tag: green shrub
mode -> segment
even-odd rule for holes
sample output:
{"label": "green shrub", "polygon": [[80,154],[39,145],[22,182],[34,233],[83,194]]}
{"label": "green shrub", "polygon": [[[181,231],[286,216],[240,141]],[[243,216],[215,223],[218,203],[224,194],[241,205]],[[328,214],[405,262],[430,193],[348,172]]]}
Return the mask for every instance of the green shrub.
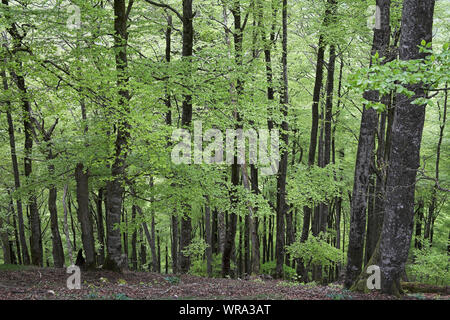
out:
{"label": "green shrub", "polygon": [[448,256],[445,251],[444,253],[435,248],[425,245],[423,249],[413,249],[414,263],[410,264],[407,269],[409,274],[415,277],[417,281],[424,283],[438,285],[450,285],[450,265]]}
{"label": "green shrub", "polygon": [[[207,263],[205,259],[201,258],[197,258],[192,261],[191,266],[189,272],[189,274],[205,277],[207,277],[208,276],[207,271]],[[212,259],[212,277],[214,277],[218,278],[222,276],[222,255],[220,254],[213,254]],[[235,264],[231,261],[231,269],[235,269],[236,268]]]}
{"label": "green shrub", "polygon": [[[261,265],[260,272],[263,274],[269,274],[267,275],[275,276],[276,272],[276,261],[270,261]],[[291,280],[295,279],[297,275],[295,269],[284,264],[283,267],[283,278],[286,279]]]}
{"label": "green shrub", "polygon": [[334,247],[327,242],[324,234],[320,233],[318,237],[309,236],[307,241],[303,242],[300,241],[299,235],[294,243],[286,247],[286,251],[292,259],[302,258],[301,259],[311,265],[315,265],[325,267],[332,266],[337,263],[342,262],[344,258],[342,251]]}

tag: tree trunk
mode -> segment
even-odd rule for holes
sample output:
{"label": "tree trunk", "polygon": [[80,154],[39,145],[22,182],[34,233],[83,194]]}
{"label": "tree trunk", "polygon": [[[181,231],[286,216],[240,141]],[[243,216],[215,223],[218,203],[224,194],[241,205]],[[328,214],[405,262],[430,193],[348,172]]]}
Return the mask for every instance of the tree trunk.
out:
{"label": "tree trunk", "polygon": [[[193,38],[194,34],[193,25],[193,21],[192,0],[183,0],[183,28],[182,37],[183,41],[182,46],[182,56],[184,61],[189,64],[192,57],[193,49]],[[191,242],[192,236],[192,226],[190,214],[189,212],[184,212],[181,221],[181,228],[180,251],[181,252],[187,249]],[[184,128],[190,128],[192,119],[192,95],[189,93],[183,95],[182,112],[182,119],[181,123]],[[180,253],[180,270],[183,274],[188,272],[191,264],[190,257]],[[192,208],[186,205],[186,211],[188,211]],[[186,76],[187,77],[191,77],[190,70]]]}
{"label": "tree trunk", "polygon": [[8,231],[2,229],[5,227],[3,225],[3,219],[4,218],[0,217],[0,239],[2,244],[3,256],[3,260],[4,264],[12,264],[12,259],[9,241]]}
{"label": "tree trunk", "polygon": [[[131,261],[133,268],[133,270],[137,270],[138,263],[137,252],[137,226],[133,228],[133,230],[131,244],[132,250],[131,257]],[[132,220],[133,222],[136,221],[136,206],[134,205],[132,205]]]}
{"label": "tree trunk", "polygon": [[89,173],[84,171],[84,167],[82,163],[78,163],[75,170],[76,187],[77,201],[78,206],[77,211],[77,216],[79,221],[81,225],[81,234],[84,252],[86,257],[86,266],[89,268],[95,268],[96,263],[95,254],[95,245],[94,238],[92,221],[91,216],[89,209],[89,184],[88,186]]}
{"label": "tree trunk", "polygon": [[68,225],[68,221],[67,216],[68,218],[67,204],[66,204],[68,185],[67,187],[67,183],[64,187],[63,195],[62,200],[64,212],[64,231],[66,239],[67,250],[69,257],[69,262],[71,266],[73,262],[72,247],[72,246],[70,242],[70,238]]}
{"label": "tree trunk", "polygon": [[[159,269],[160,271],[159,254],[157,254],[156,245],[155,223],[155,219],[154,215],[155,215],[154,211],[152,211],[151,216],[151,240],[150,244],[152,255],[152,271],[157,273]],[[145,227],[146,229],[146,224]]]}
{"label": "tree trunk", "polygon": [[[64,267],[64,254],[58,224],[57,206],[56,202],[57,196],[57,191],[56,187],[52,185],[49,190],[48,205],[50,213],[51,224],[52,240],[52,249],[54,264],[55,268],[60,268]],[[53,170],[52,165],[48,166]]]}
{"label": "tree trunk", "polygon": [[419,199],[418,204],[416,219],[415,242],[415,248],[420,249],[422,249],[422,241],[421,237],[422,229],[423,213],[424,207],[424,201],[421,197],[421,199]]}
{"label": "tree trunk", "polygon": [[[367,194],[369,183],[369,177],[370,169],[374,164],[374,150],[375,136],[378,120],[376,110],[364,107],[361,122],[355,168],[352,202],[351,206],[349,244],[347,258],[347,264],[345,285],[348,289],[353,283],[361,271],[363,259],[364,242],[366,225]],[[380,11],[380,29],[374,29],[374,33],[371,56],[378,52],[380,57],[384,56],[389,45],[390,29],[390,0],[377,0],[377,5]],[[372,101],[378,101],[378,92],[374,91],[369,91],[364,94],[365,99]]]}
{"label": "tree trunk", "polygon": [[97,198],[96,204],[97,210],[97,218],[98,222],[97,226],[98,230],[97,229],[98,240],[100,244],[100,248],[98,254],[98,262],[97,260],[98,265],[103,265],[105,256],[104,257],[105,252],[104,233],[103,211],[103,209],[102,211],[104,198],[103,188],[99,188]]}
{"label": "tree trunk", "polygon": [[129,105],[130,95],[127,88],[128,80],[127,39],[128,41],[127,22],[127,14],[131,9],[131,0],[127,11],[125,4],[125,0],[114,0],[114,35],[115,57],[117,76],[117,83],[119,99],[117,107],[117,112],[120,116],[118,118],[114,161],[111,167],[112,180],[107,182],[107,255],[104,266],[105,269],[120,271],[120,264],[122,259],[121,254],[122,249],[120,229],[116,227],[120,222],[124,190],[122,184],[125,174],[125,163],[128,149],[127,146],[130,135],[129,131],[130,127],[127,118],[129,111]]}
{"label": "tree trunk", "polygon": [[[420,148],[425,116],[425,105],[416,105],[411,103],[416,99],[425,96],[423,84],[407,85],[408,90],[415,92],[413,97],[409,98],[401,94],[397,94],[394,120],[392,128],[392,135],[390,157],[386,187],[385,213],[380,245],[381,265],[381,281],[382,291],[386,293],[392,293],[395,287],[399,287],[400,278],[407,259],[413,229],[414,209],[414,198],[416,174],[420,164]],[[422,1],[416,0],[405,0],[403,4],[402,25],[399,58],[404,61],[415,59],[424,59],[427,54],[419,52],[419,46],[422,40],[430,43],[432,39],[433,16],[435,0]]]}
{"label": "tree trunk", "polygon": [[[259,225],[259,219],[255,215],[258,209],[259,208],[255,207],[253,217],[250,217],[249,220],[251,225],[250,229],[252,242],[251,243],[252,248],[251,263],[251,272],[255,274],[259,274],[260,266],[260,246],[258,233]],[[250,165],[251,175],[251,186],[252,190],[256,195],[259,191],[258,184],[258,169],[254,165]]]}
{"label": "tree trunk", "polygon": [[[7,113],[8,130],[10,146],[10,150],[12,162],[14,178],[15,189],[16,191],[20,189],[20,176],[18,164],[16,151],[15,140],[14,127],[11,112],[11,106],[10,101],[6,101],[7,107],[6,115]],[[18,197],[16,201],[18,224],[18,229],[19,236],[22,255],[22,260],[25,265],[30,264],[30,259],[28,251],[28,248],[25,236],[25,230],[23,218],[23,214],[22,201]],[[3,87],[6,92],[8,89],[8,84],[5,70],[1,69],[1,75],[3,83]]]}
{"label": "tree trunk", "polygon": [[179,239],[178,232],[178,219],[177,217],[174,213],[171,218],[172,239],[171,256],[172,254],[172,272],[175,274],[179,272],[178,261],[178,237]]}
{"label": "tree trunk", "polygon": [[[288,131],[289,130],[287,118],[289,101],[288,94],[287,56],[287,0],[283,0],[282,17],[282,69],[283,67],[282,76],[283,80],[282,89],[281,105],[283,120],[281,126],[282,129],[281,138],[284,144],[284,148],[282,153],[277,180],[277,219],[276,248],[276,267],[275,278],[283,278],[283,267],[285,255],[285,219],[288,208],[286,201],[286,183],[288,160],[288,148],[289,144]],[[292,219],[291,221],[290,227],[292,230]]]}
{"label": "tree trunk", "polygon": [[207,272],[209,277],[212,277],[212,249],[211,224],[210,213],[209,200],[207,195],[206,198],[207,203],[205,206],[205,224],[206,242],[207,246],[206,250],[207,268]]}

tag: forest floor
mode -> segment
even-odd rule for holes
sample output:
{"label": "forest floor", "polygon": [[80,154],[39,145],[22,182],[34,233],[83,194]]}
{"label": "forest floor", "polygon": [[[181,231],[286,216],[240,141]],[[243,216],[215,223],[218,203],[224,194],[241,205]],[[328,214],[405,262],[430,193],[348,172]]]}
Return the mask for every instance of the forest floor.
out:
{"label": "forest floor", "polygon": [[[99,300],[132,300],[177,299],[186,300],[190,299],[213,300],[217,299],[226,300],[230,299],[251,300],[391,300],[399,298],[380,294],[376,292],[368,294],[358,293],[345,290],[340,284],[331,284],[327,286],[313,285],[305,285],[287,281],[275,280],[264,280],[257,278],[249,280],[210,278],[188,275],[177,276],[147,272],[136,272],[126,271],[121,274],[102,270],[81,272],[81,290],[69,290],[66,286],[67,279],[70,275],[63,269],[27,267],[15,270],[0,268],[0,300]],[[450,295],[417,293],[404,295],[400,299],[412,300],[435,299],[441,299],[450,300]]]}

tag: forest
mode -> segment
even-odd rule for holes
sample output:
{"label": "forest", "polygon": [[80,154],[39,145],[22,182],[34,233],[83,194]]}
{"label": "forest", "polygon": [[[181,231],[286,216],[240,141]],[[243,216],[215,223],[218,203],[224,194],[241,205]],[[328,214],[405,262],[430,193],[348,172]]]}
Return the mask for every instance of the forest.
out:
{"label": "forest", "polygon": [[14,295],[20,282],[35,281],[34,276],[59,278],[54,286],[44,285],[44,291],[54,296],[57,286],[64,292],[68,266],[80,266],[82,279],[93,280],[86,292],[92,299],[100,295],[89,290],[116,281],[123,289],[132,281],[148,289],[144,282],[164,283],[165,290],[147,294],[147,298],[187,289],[189,281],[217,288],[217,293],[203,293],[203,297],[226,296],[227,283],[252,291],[252,285],[284,294],[274,297],[302,299],[319,287],[338,288],[340,293],[329,293],[327,298],[376,294],[376,298],[400,297],[417,292],[437,292],[448,298],[450,282],[450,143],[447,123],[449,68],[450,0],[135,0],[2,0],[0,7],[0,299]]}

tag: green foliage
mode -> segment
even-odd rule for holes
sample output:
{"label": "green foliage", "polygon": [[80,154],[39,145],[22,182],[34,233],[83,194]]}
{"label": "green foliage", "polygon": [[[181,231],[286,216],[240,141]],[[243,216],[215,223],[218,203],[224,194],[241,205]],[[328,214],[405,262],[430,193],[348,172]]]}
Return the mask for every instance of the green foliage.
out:
{"label": "green foliage", "polygon": [[[276,261],[274,260],[265,263],[261,265],[260,272],[263,274],[267,274],[273,276],[275,276],[276,272]],[[296,278],[296,270],[293,268],[284,264],[283,267],[283,275],[284,279],[292,280]]]}
{"label": "green foliage", "polygon": [[[450,76],[448,71],[450,68],[450,57],[449,42],[444,43],[440,51],[432,49],[431,42],[427,43],[423,40],[419,49],[421,53],[427,54],[426,59],[419,59],[403,61],[399,59],[384,63],[385,58],[379,58],[378,53],[373,56],[373,66],[359,69],[351,77],[349,83],[352,88],[357,90],[361,96],[364,91],[371,90],[377,90],[381,96],[394,92],[411,97],[415,94],[405,86],[410,85],[422,83],[424,88],[427,88],[432,94],[434,89],[442,89],[445,84],[449,82]],[[368,107],[372,107],[379,111],[385,111],[385,106],[379,102],[364,100]],[[418,98],[413,101],[414,104],[427,104],[434,103],[429,98]]]}
{"label": "green foliage", "polygon": [[191,243],[188,245],[186,249],[182,250],[183,255],[193,258],[197,259],[204,255],[206,248],[210,245],[207,245],[204,239],[198,238],[197,239],[193,239]]}
{"label": "green foliage", "polygon": [[341,250],[334,247],[327,242],[322,232],[317,238],[312,235],[308,236],[308,240],[302,243],[300,240],[300,236],[298,236],[295,242],[289,246],[286,247],[286,251],[292,259],[300,258],[307,263],[313,265],[319,265],[323,267],[331,266],[335,264],[343,261],[344,255]]}
{"label": "green foliage", "polygon": [[415,279],[423,283],[439,285],[450,285],[450,264],[448,254],[426,244],[425,244],[423,249],[413,249],[414,262],[407,267],[408,274],[409,274],[417,278]]}
{"label": "green foliage", "polygon": [[305,205],[311,207],[320,202],[327,202],[339,196],[344,192],[346,185],[345,180],[341,178],[342,173],[339,167],[336,165],[331,164],[323,168],[316,166],[309,167],[305,165],[299,164],[294,167],[294,172],[290,177],[288,184],[288,201],[296,207],[301,208]]}
{"label": "green foliage", "polygon": [[[191,266],[189,272],[190,274],[199,276],[206,277],[208,276],[207,269],[207,263],[205,259],[200,258],[193,261],[192,260]],[[222,255],[220,254],[213,254],[212,259],[212,276],[218,278],[222,276]],[[235,269],[235,265],[231,260],[231,269]]]}

